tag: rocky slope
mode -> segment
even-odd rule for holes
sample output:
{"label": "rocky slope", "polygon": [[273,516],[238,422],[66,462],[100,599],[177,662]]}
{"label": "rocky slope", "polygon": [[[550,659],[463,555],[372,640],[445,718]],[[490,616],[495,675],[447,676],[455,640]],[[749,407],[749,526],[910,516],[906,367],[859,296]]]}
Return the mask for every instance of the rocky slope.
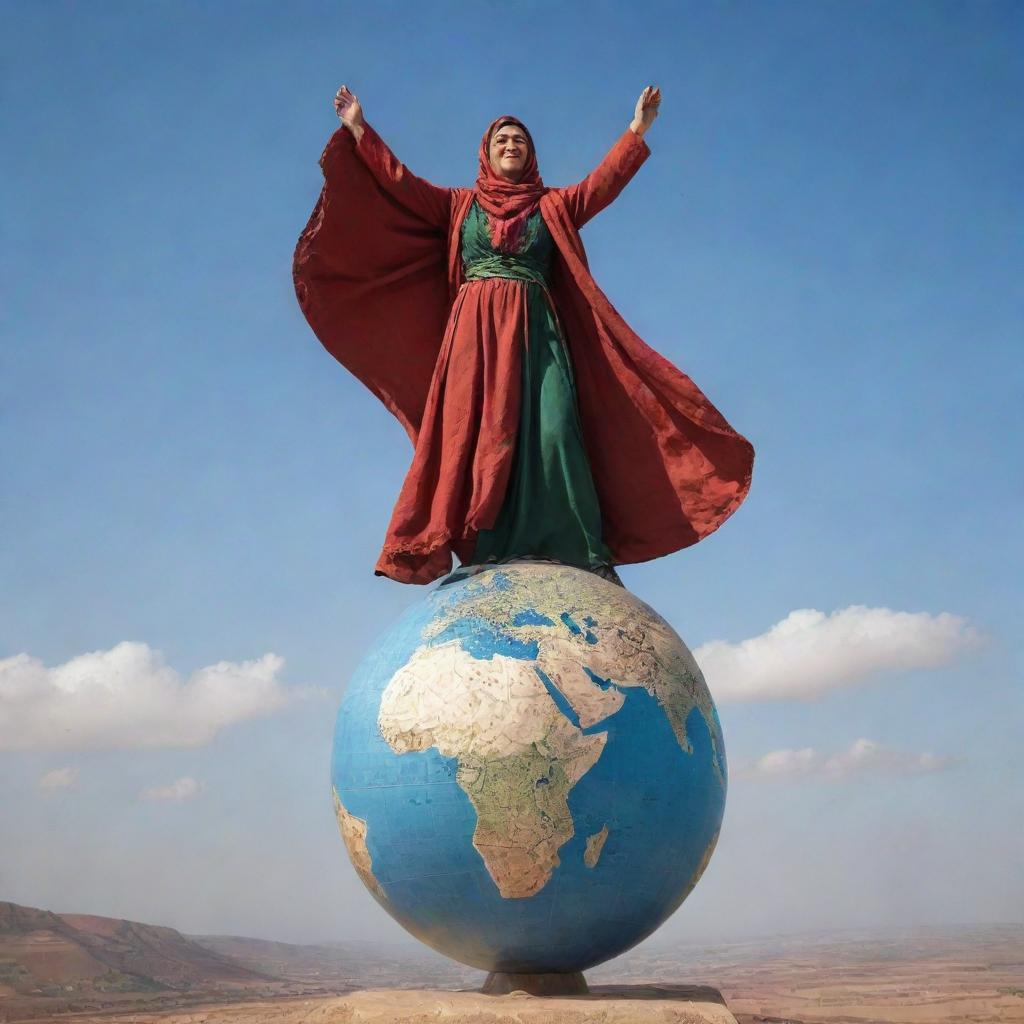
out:
{"label": "rocky slope", "polygon": [[182,991],[244,987],[268,981],[268,976],[188,939],[174,929],[109,918],[84,915],[60,914],[0,901],[0,996],[30,995],[61,996],[71,993],[96,993]]}

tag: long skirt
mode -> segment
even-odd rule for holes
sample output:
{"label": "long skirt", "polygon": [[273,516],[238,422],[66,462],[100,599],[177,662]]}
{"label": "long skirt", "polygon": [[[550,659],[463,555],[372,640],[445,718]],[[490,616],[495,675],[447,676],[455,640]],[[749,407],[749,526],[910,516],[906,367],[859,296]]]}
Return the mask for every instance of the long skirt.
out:
{"label": "long skirt", "polygon": [[602,540],[600,510],[582,434],[571,362],[558,320],[542,285],[506,278],[485,278],[464,284],[456,298],[436,366],[413,461],[400,494],[376,572],[409,582],[427,583],[450,570],[452,552],[465,564],[526,556],[545,557],[586,568],[610,564],[610,555]]}

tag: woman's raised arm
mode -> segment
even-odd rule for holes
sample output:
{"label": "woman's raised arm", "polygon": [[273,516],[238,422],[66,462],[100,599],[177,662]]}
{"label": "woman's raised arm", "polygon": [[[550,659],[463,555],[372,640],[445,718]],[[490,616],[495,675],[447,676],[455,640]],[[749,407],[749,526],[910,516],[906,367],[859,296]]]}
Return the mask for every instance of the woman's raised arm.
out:
{"label": "woman's raised arm", "polygon": [[370,125],[365,121],[361,105],[355,95],[344,84],[336,94],[334,100],[335,109],[344,126],[351,134],[356,144],[356,151],[381,186],[409,211],[433,227],[444,229],[449,223],[452,189],[437,186],[411,173],[397,158]]}
{"label": "woman's raised arm", "polygon": [[647,86],[637,101],[632,122],[595,170],[578,184],[555,190],[565,202],[574,225],[579,228],[607,206],[618,196],[651,152],[643,137],[657,116],[661,99],[660,88]]}

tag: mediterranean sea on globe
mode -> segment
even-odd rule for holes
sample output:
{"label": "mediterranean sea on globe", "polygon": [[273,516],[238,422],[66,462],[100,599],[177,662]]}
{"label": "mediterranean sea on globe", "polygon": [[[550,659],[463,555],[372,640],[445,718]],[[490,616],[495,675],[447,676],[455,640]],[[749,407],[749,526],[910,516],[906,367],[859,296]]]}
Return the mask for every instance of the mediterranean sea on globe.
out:
{"label": "mediterranean sea on globe", "polygon": [[585,969],[625,951],[657,928],[685,899],[705,869],[718,837],[726,795],[726,761],[718,715],[695,659],[666,621],[630,592],[591,573],[555,564],[518,561],[471,574],[455,571],[374,643],[348,686],[337,720],[332,766],[335,806],[340,830],[357,873],[380,904],[413,935],[447,956],[483,970],[516,973],[572,972]]}

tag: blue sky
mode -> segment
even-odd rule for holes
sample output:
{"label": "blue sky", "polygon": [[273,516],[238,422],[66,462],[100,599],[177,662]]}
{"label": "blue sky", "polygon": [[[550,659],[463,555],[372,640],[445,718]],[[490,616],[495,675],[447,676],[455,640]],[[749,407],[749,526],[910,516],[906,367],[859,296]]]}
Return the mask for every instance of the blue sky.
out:
{"label": "blue sky", "polygon": [[[388,517],[411,454],[403,430],[314,340],[291,293],[290,253],[319,191],[318,154],[336,124],[330,98],[343,80],[359,94],[368,118],[414,171],[443,184],[471,183],[480,132],[497,113],[514,112],[531,126],[546,182],[580,179],[627,125],[639,90],[654,81],[665,95],[647,163],[620,199],[583,232],[595,278],[636,331],[695,379],[759,451],[750,500],[720,532],[691,550],[622,572],[626,584],[668,618],[691,647],[759,638],[796,609],[884,608],[923,615],[912,638],[898,617],[878,621],[901,636],[902,656],[847,665],[857,640],[816,633],[825,681],[814,695],[786,693],[787,653],[765,641],[778,663],[774,691],[719,702],[734,776],[722,842],[703,883],[663,932],[670,939],[814,927],[1024,919],[1020,623],[1024,149],[1024,13],[1014,4],[829,2],[620,4],[4,3],[4,307],[0,384],[3,544],[0,550],[0,660],[17,657],[21,698],[0,690],[0,899],[222,932],[298,940],[401,936],[349,869],[331,816],[327,768],[334,713],[346,679],[371,639],[422,593],[371,575]],[[22,726],[25,703],[56,684],[49,670],[129,640],[146,647],[120,654],[165,696],[118,733],[118,700],[87,739]],[[243,680],[263,672],[264,704],[201,724],[188,736],[147,734],[192,673],[223,661]],[[858,739],[882,752],[857,770]]]}

